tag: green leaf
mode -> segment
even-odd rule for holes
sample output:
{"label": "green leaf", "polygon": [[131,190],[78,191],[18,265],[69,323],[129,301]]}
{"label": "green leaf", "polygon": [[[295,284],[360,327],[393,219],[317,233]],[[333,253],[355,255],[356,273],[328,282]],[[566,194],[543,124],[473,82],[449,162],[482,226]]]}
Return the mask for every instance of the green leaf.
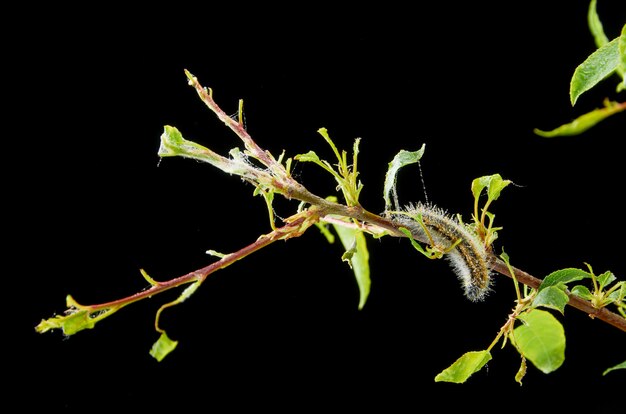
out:
{"label": "green leaf", "polygon": [[410,241],[412,245],[417,251],[421,253],[425,256],[431,259],[432,255],[432,254],[422,247],[413,237],[412,233],[407,228],[401,227],[398,230],[405,234]]}
{"label": "green leaf", "polygon": [[618,38],[615,38],[595,51],[582,63],[576,68],[570,82],[570,101],[573,106],[579,97],[615,71],[620,62]]}
{"label": "green leaf", "polygon": [[105,318],[111,315],[123,306],[111,307],[95,310],[92,308],[78,304],[69,294],[66,299],[68,308],[64,315],[53,317],[42,321],[34,328],[39,334],[54,329],[61,329],[65,335],[69,336],[86,329],[93,329],[96,323]]}
{"label": "green leaf", "polygon": [[156,359],[160,362],[170,353],[175,349],[178,344],[178,341],[174,341],[169,338],[165,332],[162,332],[159,338],[153,345],[150,351],[150,355]]}
{"label": "green leaf", "polygon": [[600,285],[600,289],[602,290],[616,280],[615,276],[612,272],[608,271],[596,277]]}
{"label": "green leaf", "polygon": [[518,371],[515,376],[515,381],[522,385],[522,380],[524,376],[525,376],[527,371],[527,367],[526,360],[522,354],[521,358],[520,369],[519,367]]}
{"label": "green leaf", "polygon": [[535,128],[534,133],[540,136],[548,138],[563,136],[572,136],[580,134],[584,132],[610,116],[620,112],[626,110],[626,105],[611,101],[605,101],[605,106],[601,108],[595,109],[578,117],[572,122],[562,125],[552,130],[546,131]]}
{"label": "green leaf", "polygon": [[391,194],[393,194],[396,202],[397,202],[396,191],[395,187],[397,174],[400,168],[404,167],[404,166],[419,162],[423,155],[425,150],[425,143],[419,150],[411,152],[411,151],[402,150],[396,154],[392,161],[388,165],[388,169],[385,176],[384,187],[384,191],[385,209],[388,210],[391,208]]}
{"label": "green leaf", "polygon": [[587,278],[591,278],[591,274],[588,272],[581,269],[575,268],[565,268],[553,272],[546,276],[543,280],[541,284],[538,289],[540,291],[548,287],[580,280]]}
{"label": "green leaf", "polygon": [[603,26],[601,22],[597,13],[596,0],[591,0],[588,11],[588,25],[593,36],[597,47],[601,47],[609,41],[603,30]]}
{"label": "green leaf", "polygon": [[480,177],[473,180],[471,186],[471,190],[475,199],[479,198],[481,193],[486,189],[488,198],[489,201],[493,201],[498,199],[502,190],[507,186],[512,183],[510,180],[503,180],[500,174],[492,174],[494,175],[484,176]]}
{"label": "green leaf", "polygon": [[176,127],[165,125],[163,134],[161,136],[161,141],[158,153],[159,157],[180,156],[185,156],[191,153],[204,153],[210,150],[203,146],[187,140],[183,138],[182,134]]}
{"label": "green leaf", "polygon": [[40,333],[55,329],[62,329],[64,334],[70,336],[85,329],[91,329],[95,327],[96,320],[89,318],[89,311],[85,310],[74,310],[62,316],[56,316],[40,322],[36,327],[36,331]]}
{"label": "green leaf", "polygon": [[337,148],[334,143],[330,137],[326,128],[322,127],[323,128],[319,128],[317,132],[322,136],[329,145],[335,154],[336,158],[340,164],[345,159],[340,154]]}
{"label": "green leaf", "polygon": [[299,154],[294,157],[297,161],[308,162],[321,163],[321,161],[318,155],[313,151],[309,151],[308,153],[303,154]]}
{"label": "green leaf", "polygon": [[571,289],[571,293],[583,299],[587,300],[591,300],[593,297],[592,293],[590,291],[586,286],[582,285],[576,285]]}
{"label": "green leaf", "polygon": [[150,355],[152,356],[160,362],[177,347],[178,342],[170,339],[163,330],[159,328],[159,321],[162,312],[166,309],[181,303],[185,301],[198,289],[202,282],[202,280],[196,280],[184,289],[178,298],[161,306],[156,315],[155,326],[158,332],[162,332],[159,338],[153,345],[150,351]]}
{"label": "green leaf", "polygon": [[295,160],[303,162],[312,162],[325,170],[330,173],[339,181],[342,180],[340,176],[332,167],[327,161],[321,160],[317,154],[313,151],[309,151],[308,153],[303,154],[299,154],[294,157]]}
{"label": "green leaf", "polygon": [[435,382],[442,382],[463,383],[473,374],[481,369],[492,357],[488,349],[481,351],[475,351],[467,352],[454,362],[452,365],[436,375]]}
{"label": "green leaf", "polygon": [[569,300],[568,296],[561,287],[557,286],[550,286],[538,292],[538,293],[533,300],[532,305],[533,308],[540,307],[545,307],[557,310],[563,315],[565,308]]}
{"label": "green leaf", "polygon": [[499,197],[502,190],[512,182],[509,180],[503,180],[500,174],[495,174],[491,176],[487,192],[489,200],[497,200]]}
{"label": "green leaf", "polygon": [[347,253],[343,258],[348,260],[355,275],[360,294],[360,298],[358,308],[363,309],[370,292],[371,283],[369,261],[369,254],[364,233],[360,230],[339,225],[333,224],[334,228],[338,235]]}
{"label": "green leaf", "polygon": [[492,176],[482,176],[473,180],[471,185],[471,189],[474,199],[476,199],[477,200],[480,196],[483,190],[488,187],[490,181]]}
{"label": "green leaf", "polygon": [[626,88],[626,23],[622,28],[622,32],[619,38],[618,46],[619,52],[619,64],[618,71],[622,78],[622,89]]}
{"label": "green leaf", "polygon": [[626,361],[623,362],[618,364],[612,367],[608,368],[603,372],[603,376],[610,372],[614,370],[622,369],[626,369]]}
{"label": "green leaf", "polygon": [[255,169],[247,163],[245,158],[237,148],[231,150],[230,153],[234,158],[232,160],[222,156],[201,145],[185,139],[177,128],[166,125],[162,134],[158,155],[161,157],[168,157],[179,156],[194,159],[208,163],[225,172],[242,176],[255,177],[254,173]]}
{"label": "green leaf", "polygon": [[607,297],[612,300],[614,302],[619,302],[623,301],[626,297],[626,281],[621,281],[616,284],[620,286]]}
{"label": "green leaf", "polygon": [[549,373],[559,368],[564,361],[565,357],[564,353],[565,349],[565,336],[563,328],[560,322],[549,312],[537,309],[535,309],[517,316],[519,320],[523,321],[523,324],[514,329],[514,333],[515,344],[520,354],[529,360],[540,370],[545,373]]}

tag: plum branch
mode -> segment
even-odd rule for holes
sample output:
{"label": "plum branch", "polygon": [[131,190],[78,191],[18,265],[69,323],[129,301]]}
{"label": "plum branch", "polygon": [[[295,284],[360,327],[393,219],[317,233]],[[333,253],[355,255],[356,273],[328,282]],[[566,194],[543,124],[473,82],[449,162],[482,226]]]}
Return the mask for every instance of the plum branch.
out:
{"label": "plum branch", "polygon": [[[352,231],[353,241],[351,247],[349,237],[345,240],[346,252],[345,258],[350,261],[358,254],[357,235],[368,234],[378,238],[387,235],[395,237],[409,237],[412,243],[420,242],[433,245],[433,238],[426,232],[407,228],[406,221],[398,220],[396,215],[390,214],[391,192],[396,205],[395,176],[388,176],[386,182],[386,215],[374,214],[360,205],[359,197],[362,186],[357,179],[358,139],[355,143],[350,165],[346,152],[339,152],[323,127],[319,132],[332,148],[337,160],[336,168],[326,161],[322,160],[313,152],[297,155],[295,159],[314,163],[333,175],[344,198],[345,204],[329,198],[323,198],[313,193],[292,177],[290,172],[291,158],[284,159],[283,154],[278,159],[258,145],[247,132],[243,124],[241,114],[236,120],[229,116],[214,101],[211,90],[203,87],[191,73],[185,71],[188,81],[208,108],[244,143],[244,149],[234,148],[229,151],[229,157],[222,156],[203,146],[185,139],[176,127],[165,125],[158,154],[162,157],[180,156],[206,162],[231,175],[236,175],[256,188],[256,193],[264,196],[270,213],[272,231],[259,237],[256,241],[232,253],[221,256],[220,260],[195,271],[164,282],[155,281],[141,269],[141,273],[150,286],[146,289],[133,295],[100,304],[81,305],[68,295],[66,313],[42,321],[35,327],[39,333],[60,328],[68,336],[85,329],[91,329],[98,322],[128,305],[170,290],[188,285],[179,298],[162,306],[156,314],[155,327],[162,337],[153,346],[152,353],[159,361],[177,345],[169,339],[158,323],[162,311],[184,301],[214,272],[221,270],[276,241],[299,237],[314,225],[328,224]],[[488,248],[495,239],[498,228],[492,226],[493,216],[486,208],[499,196],[501,189],[511,182],[496,175],[475,180],[471,187],[475,198],[473,231],[480,235]],[[626,318],[566,291],[568,299],[566,303],[625,332]],[[492,270],[534,289],[541,288],[542,280],[505,263],[488,249]],[[284,225],[277,228],[273,222],[272,203],[274,193],[301,202],[296,213],[283,220]],[[423,152],[423,148],[415,153],[401,151],[400,163],[389,167],[394,171],[405,164],[416,162]],[[489,198],[482,211],[478,206],[478,197],[486,190]],[[622,303],[626,292],[626,283],[622,282],[622,289],[612,296]],[[452,239],[444,253],[456,248],[459,241]],[[240,100],[240,112],[244,104]],[[362,296],[360,306],[365,302]]]}

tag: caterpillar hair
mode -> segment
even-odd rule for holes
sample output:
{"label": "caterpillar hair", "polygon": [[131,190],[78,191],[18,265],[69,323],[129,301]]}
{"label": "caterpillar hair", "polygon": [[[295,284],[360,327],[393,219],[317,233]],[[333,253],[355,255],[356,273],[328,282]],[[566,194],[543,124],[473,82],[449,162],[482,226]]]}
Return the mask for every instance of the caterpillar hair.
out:
{"label": "caterpillar hair", "polygon": [[394,214],[394,219],[413,234],[417,238],[432,239],[434,246],[442,249],[446,258],[463,286],[466,297],[473,301],[480,301],[486,296],[490,289],[492,259],[483,242],[474,231],[455,217],[451,217],[443,210],[433,205],[419,203],[415,205],[410,205],[403,210]]}

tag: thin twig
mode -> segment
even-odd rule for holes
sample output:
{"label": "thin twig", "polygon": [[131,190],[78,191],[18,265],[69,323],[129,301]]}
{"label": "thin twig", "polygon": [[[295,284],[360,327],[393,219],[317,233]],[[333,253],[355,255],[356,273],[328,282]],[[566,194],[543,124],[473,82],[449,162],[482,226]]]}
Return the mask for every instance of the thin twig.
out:
{"label": "thin twig", "polygon": [[[235,252],[226,255],[220,260],[204,267],[175,278],[162,282],[158,282],[148,289],[126,297],[111,301],[87,306],[93,311],[131,304],[140,300],[149,298],[157,294],[197,281],[202,282],[211,274],[221,269],[225,268],[238,261],[278,240],[285,240],[292,237],[300,236],[303,232],[302,226],[306,226],[307,217],[302,216],[280,228],[260,237],[254,242]],[[313,216],[309,220],[314,221],[317,219]]]}
{"label": "thin twig", "polygon": [[[567,304],[588,314],[592,319],[597,318],[621,330],[626,332],[626,318],[621,317],[619,314],[612,312],[606,308],[596,308],[592,306],[590,302],[568,292],[565,292],[569,295],[569,300]],[[522,283],[530,287],[537,289],[543,281],[522,270],[511,266],[517,280]],[[510,272],[505,263],[501,259],[496,259],[493,270],[505,276],[512,277]]]}

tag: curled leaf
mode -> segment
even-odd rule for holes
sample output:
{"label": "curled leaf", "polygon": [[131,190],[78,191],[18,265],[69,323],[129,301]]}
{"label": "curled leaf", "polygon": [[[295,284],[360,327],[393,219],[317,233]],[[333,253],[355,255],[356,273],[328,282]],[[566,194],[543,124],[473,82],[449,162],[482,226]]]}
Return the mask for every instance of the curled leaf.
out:
{"label": "curled leaf", "polygon": [[158,154],[161,157],[169,157],[178,156],[195,159],[201,161],[206,162],[228,173],[252,178],[256,177],[251,166],[245,160],[238,149],[231,150],[230,153],[233,159],[226,158],[199,144],[185,139],[177,128],[172,126],[166,125],[162,134]]}
{"label": "curled leaf", "polygon": [[570,82],[570,100],[572,105],[575,105],[576,101],[582,94],[590,89],[614,72],[620,63],[619,46],[619,38],[615,38],[595,51],[583,62],[576,68]]}
{"label": "curled leaf", "polygon": [[620,369],[626,369],[626,361],[623,362],[618,364],[612,367],[608,368],[604,371],[602,375],[604,376],[605,375],[612,371]]}
{"label": "curled leaf", "polygon": [[583,285],[577,285],[572,288],[571,293],[583,299],[590,301],[593,299],[593,295],[587,287]]}
{"label": "curled leaf", "polygon": [[592,34],[594,38],[595,43],[598,48],[603,46],[609,41],[603,30],[603,26],[601,22],[597,13],[597,8],[596,6],[597,0],[591,0],[588,11],[588,25]]}
{"label": "curled leaf", "polygon": [[552,130],[546,131],[535,128],[534,133],[540,136],[548,138],[563,136],[572,136],[580,134],[584,132],[610,116],[620,112],[626,110],[626,104],[605,100],[604,107],[593,110],[578,117],[572,122],[562,125]]}
{"label": "curled leaf", "polygon": [[411,151],[402,150],[396,154],[392,161],[388,165],[388,169],[385,176],[384,187],[384,191],[385,209],[388,210],[391,208],[391,196],[393,193],[394,199],[397,205],[397,199],[395,187],[397,174],[400,168],[404,167],[404,166],[419,162],[425,151],[425,143],[419,150],[411,152]]}
{"label": "curled leaf", "polygon": [[174,341],[169,338],[165,332],[162,332],[159,338],[153,345],[150,351],[150,355],[160,362],[170,353],[175,349],[178,344],[178,341]]}
{"label": "curled leaf", "polygon": [[522,354],[521,358],[520,367],[518,371],[515,376],[515,381],[522,385],[522,380],[525,375],[526,375],[527,369],[526,359]]}
{"label": "curled leaf", "polygon": [[494,201],[498,199],[502,190],[507,186],[512,183],[510,180],[504,180],[500,174],[494,174],[492,175],[479,177],[473,180],[471,186],[471,190],[476,201],[480,196],[485,189],[488,197],[488,202]]}
{"label": "curled leaf", "polygon": [[441,372],[435,377],[435,382],[441,382],[464,383],[472,375],[479,370],[493,358],[488,350],[483,350],[481,351],[475,351],[467,352],[454,362],[452,365]]}
{"label": "curled leaf", "polygon": [[615,276],[612,272],[608,271],[597,276],[597,280],[600,286],[601,290],[608,286],[614,281],[617,280]]}
{"label": "curled leaf", "polygon": [[96,309],[78,304],[69,294],[66,299],[68,308],[63,315],[58,315],[48,319],[42,320],[34,329],[39,333],[41,333],[56,329],[61,329],[65,335],[70,336],[80,331],[87,329],[93,329],[96,323],[105,318],[111,315],[122,307],[121,306]]}

